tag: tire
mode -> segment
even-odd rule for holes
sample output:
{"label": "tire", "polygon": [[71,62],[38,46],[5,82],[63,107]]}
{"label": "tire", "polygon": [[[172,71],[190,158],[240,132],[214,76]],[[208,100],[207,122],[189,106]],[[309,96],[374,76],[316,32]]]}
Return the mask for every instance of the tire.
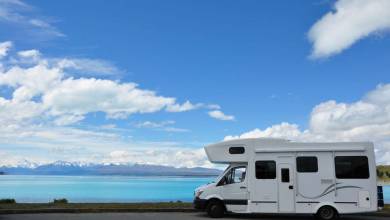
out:
{"label": "tire", "polygon": [[222,202],[214,200],[210,201],[206,208],[207,213],[210,217],[215,218],[219,218],[223,217],[225,212],[225,208]]}
{"label": "tire", "polygon": [[330,206],[322,206],[317,212],[316,216],[318,219],[325,220],[332,220],[337,219],[338,215],[337,211],[332,207]]}

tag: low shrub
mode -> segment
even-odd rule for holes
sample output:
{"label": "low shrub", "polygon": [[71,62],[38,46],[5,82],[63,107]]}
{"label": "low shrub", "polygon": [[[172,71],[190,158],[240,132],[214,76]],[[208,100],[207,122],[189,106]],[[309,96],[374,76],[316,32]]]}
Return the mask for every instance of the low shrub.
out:
{"label": "low shrub", "polygon": [[0,199],[0,204],[15,204],[16,203],[15,199]]}
{"label": "low shrub", "polygon": [[52,203],[55,204],[67,204],[68,202],[68,200],[64,198],[60,198],[62,199],[54,199]]}

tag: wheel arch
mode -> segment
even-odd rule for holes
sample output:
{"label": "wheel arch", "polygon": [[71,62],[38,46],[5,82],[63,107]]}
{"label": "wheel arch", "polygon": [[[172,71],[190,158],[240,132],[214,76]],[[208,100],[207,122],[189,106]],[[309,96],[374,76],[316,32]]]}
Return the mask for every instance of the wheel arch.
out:
{"label": "wheel arch", "polygon": [[333,208],[336,212],[337,216],[340,213],[339,208],[338,206],[333,203],[329,202],[324,202],[326,203],[320,203],[314,208],[313,212],[316,214],[319,210],[321,208],[325,206],[329,206]]}
{"label": "wheel arch", "polygon": [[214,201],[218,202],[222,204],[226,212],[227,210],[227,208],[224,202],[222,201],[224,200],[218,197],[209,197],[206,201],[205,207],[207,207],[210,203],[210,202]]}

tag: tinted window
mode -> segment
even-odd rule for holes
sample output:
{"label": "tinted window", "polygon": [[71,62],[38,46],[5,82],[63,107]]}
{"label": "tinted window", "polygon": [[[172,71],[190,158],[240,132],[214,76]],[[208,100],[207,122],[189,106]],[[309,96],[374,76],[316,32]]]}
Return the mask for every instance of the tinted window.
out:
{"label": "tinted window", "polygon": [[335,159],[335,165],[336,177],[340,179],[364,179],[369,178],[369,173],[368,158],[364,156],[336,156]]}
{"label": "tinted window", "polygon": [[299,172],[317,172],[318,170],[318,164],[317,157],[298,157],[296,158],[297,170]]}
{"label": "tinted window", "polygon": [[259,179],[275,179],[276,177],[276,165],[275,161],[256,161],[255,166],[256,164],[256,178]]}
{"label": "tinted window", "polygon": [[245,148],[243,147],[230,147],[229,149],[229,153],[232,154],[241,154],[245,153]]}
{"label": "tinted window", "polygon": [[287,168],[282,168],[281,171],[281,181],[284,182],[290,182],[290,180],[289,169]]}

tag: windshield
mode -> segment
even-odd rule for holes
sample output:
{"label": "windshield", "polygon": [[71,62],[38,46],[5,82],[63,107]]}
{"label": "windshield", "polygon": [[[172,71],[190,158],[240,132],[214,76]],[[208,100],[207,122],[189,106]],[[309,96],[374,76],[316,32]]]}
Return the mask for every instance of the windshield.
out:
{"label": "windshield", "polygon": [[231,165],[229,165],[217,178],[212,181],[213,183],[222,178],[222,177],[226,172],[226,171],[230,169]]}

